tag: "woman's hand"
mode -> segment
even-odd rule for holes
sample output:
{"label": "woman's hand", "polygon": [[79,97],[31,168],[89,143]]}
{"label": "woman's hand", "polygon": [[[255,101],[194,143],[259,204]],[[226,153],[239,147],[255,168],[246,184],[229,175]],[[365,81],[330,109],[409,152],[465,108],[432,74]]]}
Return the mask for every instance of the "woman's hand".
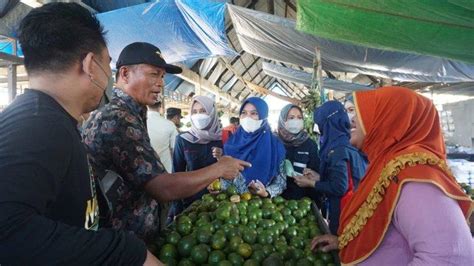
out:
{"label": "woman's hand", "polygon": [[308,168],[304,168],[303,173],[304,176],[306,176],[312,180],[314,180],[314,182],[319,182],[320,180],[320,176],[317,172],[313,170]]}
{"label": "woman's hand", "polygon": [[313,188],[315,187],[315,183],[316,181],[305,175],[300,175],[302,176],[295,176],[293,177],[294,181],[299,187],[306,188],[306,187]]}
{"label": "woman's hand", "polygon": [[218,160],[222,157],[223,153],[223,152],[222,148],[214,147],[212,147],[212,156]]}
{"label": "woman's hand", "polygon": [[258,195],[261,197],[268,197],[269,195],[269,194],[266,190],[265,185],[258,180],[254,181],[254,180],[250,182],[248,186],[249,190],[252,194]]}
{"label": "woman's hand", "polygon": [[143,265],[146,266],[163,266],[166,264],[164,264],[155,257],[151,252],[147,250],[146,260],[145,261]]}
{"label": "woman's hand", "polygon": [[316,172],[310,169],[306,168],[303,171],[303,175],[295,176],[290,178],[293,178],[295,183],[300,187],[308,187],[313,188],[315,187],[315,183],[320,181],[320,175]]}
{"label": "woman's hand", "polygon": [[311,250],[316,251],[316,250],[320,250],[324,252],[327,252],[338,249],[338,238],[337,236],[326,234],[328,235],[323,235],[314,237],[311,244]]}

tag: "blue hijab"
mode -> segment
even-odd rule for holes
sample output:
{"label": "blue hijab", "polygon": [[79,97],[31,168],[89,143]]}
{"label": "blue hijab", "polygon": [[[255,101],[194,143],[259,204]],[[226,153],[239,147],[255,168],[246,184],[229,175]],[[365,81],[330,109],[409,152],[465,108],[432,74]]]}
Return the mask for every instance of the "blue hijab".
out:
{"label": "blue hijab", "polygon": [[335,148],[341,146],[346,146],[352,149],[350,142],[350,122],[344,106],[339,101],[328,101],[314,111],[314,115],[313,117],[314,121],[318,126],[321,133],[320,140],[320,156],[321,160],[320,167],[320,174],[323,174],[326,169],[328,153]]}
{"label": "blue hijab", "polygon": [[224,154],[252,163],[252,167],[246,168],[242,173],[246,180],[247,186],[253,180],[260,180],[266,186],[270,183],[273,177],[277,176],[279,172],[279,168],[285,157],[285,148],[278,138],[272,134],[271,129],[267,121],[268,113],[268,106],[265,101],[257,97],[252,97],[245,100],[240,109],[239,114],[247,103],[251,103],[256,107],[260,120],[264,120],[260,128],[252,133],[248,133],[240,127],[237,130],[224,145]]}

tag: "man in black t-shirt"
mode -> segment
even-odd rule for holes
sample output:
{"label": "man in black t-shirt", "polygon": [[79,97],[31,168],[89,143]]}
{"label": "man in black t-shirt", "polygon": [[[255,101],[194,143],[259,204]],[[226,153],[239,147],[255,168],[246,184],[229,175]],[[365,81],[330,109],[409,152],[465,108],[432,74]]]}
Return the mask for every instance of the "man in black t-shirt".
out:
{"label": "man in black t-shirt", "polygon": [[89,12],[78,4],[68,3],[52,3],[33,10],[22,20],[19,30],[19,39],[23,50],[25,67],[29,75],[31,89],[27,90],[0,114],[0,265],[162,265],[159,261],[147,251],[144,243],[132,234],[121,231],[98,229],[98,208],[96,188],[77,126],[80,115],[95,110],[111,78],[110,57],[105,43],[103,30],[98,20]]}

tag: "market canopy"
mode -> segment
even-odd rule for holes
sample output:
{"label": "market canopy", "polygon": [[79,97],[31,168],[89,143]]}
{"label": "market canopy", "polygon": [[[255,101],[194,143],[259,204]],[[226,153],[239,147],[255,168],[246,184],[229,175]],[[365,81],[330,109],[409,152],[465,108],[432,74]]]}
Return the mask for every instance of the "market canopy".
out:
{"label": "market canopy", "polygon": [[[138,41],[151,43],[159,47],[167,63],[175,63],[180,62],[188,68],[194,65],[200,59],[215,56],[226,56],[233,57],[238,54],[228,46],[224,26],[226,5],[222,2],[203,0],[163,0],[158,2],[131,6],[103,13],[97,15],[107,33],[108,48],[114,63],[115,63],[122,49],[130,43]],[[184,81],[173,75],[165,75],[165,89],[173,91],[179,87],[179,92],[187,94],[194,90],[194,85]],[[133,21],[133,23],[123,23],[123,21]]]}
{"label": "market canopy", "polygon": [[[295,83],[302,84],[308,87],[311,87],[312,73],[295,69],[266,62],[263,62],[262,65],[263,72],[268,75],[275,77],[279,79],[283,79]],[[346,82],[334,79],[324,78],[323,81],[323,88],[330,89],[338,91],[351,92],[349,91],[364,90],[371,89],[372,87],[354,83]]]}
{"label": "market canopy", "polygon": [[431,0],[427,1],[397,0],[374,1],[370,0],[297,0],[297,29],[321,37],[341,41],[345,41],[355,44],[388,50],[412,52],[463,61],[474,64],[474,0]]}
{"label": "market canopy", "polygon": [[296,21],[240,7],[229,5],[229,12],[241,46],[246,52],[269,59],[307,67],[312,67],[315,54],[315,47],[320,47],[323,69],[331,71],[349,72],[375,76],[385,78],[389,78],[399,81],[424,82],[461,82],[474,81],[474,65],[466,64],[461,62],[435,57],[370,48],[341,42],[334,41],[301,32],[296,30]]}
{"label": "market canopy", "polygon": [[166,61],[170,63],[181,62],[215,56],[228,56],[233,57],[238,54],[228,46],[225,33],[225,12],[226,4],[222,2],[199,0],[163,0],[153,3],[148,3],[115,10],[97,15],[107,32],[108,48],[114,62],[116,61],[121,50],[130,43],[139,41],[151,43],[159,47]]}

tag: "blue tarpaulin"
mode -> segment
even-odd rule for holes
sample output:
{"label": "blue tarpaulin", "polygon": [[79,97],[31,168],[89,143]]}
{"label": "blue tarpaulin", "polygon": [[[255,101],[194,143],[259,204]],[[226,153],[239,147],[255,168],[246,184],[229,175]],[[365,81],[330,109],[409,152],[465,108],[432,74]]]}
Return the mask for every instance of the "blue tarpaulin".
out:
{"label": "blue tarpaulin", "polygon": [[[228,46],[224,26],[226,3],[221,1],[199,0],[163,0],[155,2],[132,6],[96,15],[107,32],[108,47],[114,65],[121,50],[130,43],[139,41],[151,43],[159,47],[167,63],[175,63],[180,62],[189,67],[195,64],[198,59],[220,56],[234,57],[238,54]],[[170,90],[176,90],[177,86],[184,88],[181,93],[187,94],[193,86],[172,75],[167,75],[165,79],[165,89]]]}
{"label": "blue tarpaulin", "polygon": [[225,34],[224,20],[226,4],[222,2],[199,0],[162,0],[154,2],[138,5],[103,13],[97,15],[107,32],[108,48],[114,63],[121,50],[130,43],[140,41],[151,43],[159,47],[166,61],[170,63],[180,62],[216,56],[227,56],[232,57],[238,54],[228,46]]}
{"label": "blue tarpaulin", "polygon": [[17,50],[16,54],[14,53],[13,48],[12,42],[8,41],[0,41],[0,52],[1,52],[13,55],[22,57],[23,55],[23,53],[20,46],[19,45],[18,41],[17,44]]}

